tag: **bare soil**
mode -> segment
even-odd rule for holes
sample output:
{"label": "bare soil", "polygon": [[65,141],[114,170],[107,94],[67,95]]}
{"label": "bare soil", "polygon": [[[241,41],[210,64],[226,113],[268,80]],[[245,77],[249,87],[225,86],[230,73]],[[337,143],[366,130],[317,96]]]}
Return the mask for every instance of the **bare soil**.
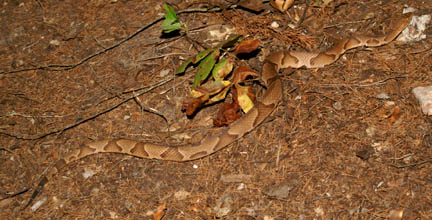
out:
{"label": "bare soil", "polygon": [[[81,0],[53,1],[40,0],[32,1],[4,0],[0,9],[0,219],[152,219],[158,207],[165,205],[165,219],[387,219],[391,213],[403,212],[403,219],[432,219],[432,119],[423,114],[411,91],[414,87],[430,85],[432,81],[431,28],[427,29],[425,40],[409,43],[394,42],[374,49],[358,48],[350,51],[333,64],[319,69],[283,70],[284,100],[267,121],[238,141],[217,153],[199,160],[181,163],[142,159],[120,154],[97,154],[69,165],[48,182],[31,206],[21,211],[45,170],[64,154],[89,141],[118,137],[158,142],[177,143],[199,141],[210,127],[217,112],[217,105],[203,109],[191,120],[181,112],[182,99],[188,96],[195,69],[191,68],[184,76],[174,76],[174,71],[184,60],[210,45],[209,30],[222,24],[235,27],[236,32],[261,41],[261,50],[256,55],[243,60],[259,72],[263,58],[273,51],[291,48],[323,50],[340,38],[346,37],[354,30],[370,33],[384,33],[406,6],[417,8],[416,15],[431,14],[432,1],[387,0],[331,1],[327,6],[320,1],[298,1],[285,13],[278,12],[265,3],[260,14],[240,8],[219,11],[182,13],[178,18],[188,26],[188,35],[163,35],[159,27],[161,21],[150,24],[164,13],[161,1],[85,1]],[[225,1],[171,1],[176,11],[203,7],[226,6]],[[111,47],[149,23],[147,28],[115,47]],[[393,113],[397,106],[401,111],[400,117],[391,124]],[[307,8],[302,25],[296,25]],[[381,93],[388,94],[388,99],[376,98]],[[109,49],[86,60],[82,60],[104,49]],[[256,83],[258,97],[263,87]],[[271,27],[275,20],[280,27]],[[81,62],[75,66],[61,66]],[[137,98],[129,98],[141,93]]]}

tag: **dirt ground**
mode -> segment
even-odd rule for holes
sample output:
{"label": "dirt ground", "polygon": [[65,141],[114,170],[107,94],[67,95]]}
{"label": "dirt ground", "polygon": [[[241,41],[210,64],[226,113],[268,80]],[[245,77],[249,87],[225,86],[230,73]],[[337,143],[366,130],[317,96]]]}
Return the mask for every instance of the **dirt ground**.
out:
{"label": "dirt ground", "polygon": [[[284,89],[284,98],[272,115],[259,127],[219,152],[199,160],[182,163],[143,159],[121,154],[97,154],[70,164],[47,183],[32,205],[21,211],[46,169],[54,164],[61,156],[83,144],[97,140],[117,137],[173,144],[199,141],[211,127],[218,105],[202,109],[193,119],[188,119],[181,110],[182,100],[188,95],[196,68],[189,68],[185,75],[174,77],[174,71],[187,58],[195,54],[215,41],[209,33],[219,30],[221,25],[234,27],[235,32],[261,41],[260,52],[242,61],[259,71],[264,57],[273,51],[291,48],[303,48],[315,51],[324,50],[338,39],[348,36],[351,32],[384,33],[405,7],[414,7],[417,15],[431,14],[432,1],[387,0],[335,1],[299,0],[284,14],[265,3],[253,5],[264,9],[260,14],[244,8],[178,14],[180,20],[187,25],[188,33],[163,35],[159,27],[161,21],[153,22],[164,14],[161,1],[92,0],[32,1],[4,0],[0,7],[0,219],[152,219],[164,205],[164,219],[388,219],[392,213],[402,213],[404,219],[432,219],[432,118],[423,114],[411,91],[414,87],[432,85],[431,27],[426,30],[427,39],[409,43],[393,42],[378,48],[358,48],[348,52],[336,62],[321,69],[281,70]],[[167,1],[178,11],[186,9],[226,7],[227,1],[184,1]],[[257,83],[253,86],[259,95],[264,88]],[[378,94],[386,94],[388,98],[379,98]],[[149,25],[136,35],[131,34]],[[400,114],[393,113],[399,107]]]}

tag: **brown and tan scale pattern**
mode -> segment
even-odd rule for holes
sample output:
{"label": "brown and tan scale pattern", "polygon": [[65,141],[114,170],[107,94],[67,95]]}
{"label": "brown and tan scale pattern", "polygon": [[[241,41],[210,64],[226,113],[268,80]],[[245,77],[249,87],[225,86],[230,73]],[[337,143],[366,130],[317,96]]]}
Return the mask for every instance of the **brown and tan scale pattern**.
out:
{"label": "brown and tan scale pattern", "polygon": [[364,46],[369,47],[377,47],[388,43],[394,40],[397,36],[408,24],[411,18],[411,14],[406,14],[387,35],[377,36],[355,35],[350,38],[342,40],[331,48],[325,51],[317,53],[313,53],[301,51],[284,51],[276,52],[269,56],[267,58],[263,65],[261,77],[267,88],[260,101],[257,102],[253,109],[227,128],[221,132],[204,138],[200,143],[190,145],[172,146],[168,146],[123,139],[111,140],[104,140],[91,143],[82,146],[58,161],[48,172],[45,178],[39,183],[26,206],[30,204],[41,190],[48,179],[55,175],[65,166],[72,162],[80,159],[84,157],[100,153],[121,153],[143,158],[176,161],[186,161],[195,160],[209,155],[222,149],[252,130],[265,120],[265,118],[269,116],[278,104],[282,97],[282,84],[277,74],[281,68],[298,68],[302,67],[311,68],[319,68],[332,63],[348,50],[358,47]]}

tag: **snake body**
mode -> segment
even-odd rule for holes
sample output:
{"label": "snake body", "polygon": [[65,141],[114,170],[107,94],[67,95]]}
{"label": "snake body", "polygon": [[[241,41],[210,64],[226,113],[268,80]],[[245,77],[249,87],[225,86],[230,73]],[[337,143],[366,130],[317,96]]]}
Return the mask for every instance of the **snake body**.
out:
{"label": "snake body", "polygon": [[323,52],[285,51],[276,52],[267,57],[262,68],[261,78],[267,88],[262,97],[249,112],[228,127],[212,135],[207,136],[198,143],[175,146],[171,146],[125,139],[105,140],[98,141],[86,144],[68,154],[61,159],[57,161],[55,165],[51,167],[36,188],[30,200],[25,207],[27,207],[40,191],[48,180],[54,176],[63,168],[69,164],[85,157],[99,153],[119,153],[126,154],[141,158],[175,161],[180,162],[194,160],[205,157],[218,151],[229,145],[255,128],[267,118],[272,112],[276,108],[282,97],[283,88],[278,73],[281,68],[298,68],[302,67],[311,68],[319,68],[334,62],[343,54],[348,50],[358,47],[364,46],[369,47],[377,47],[388,43],[394,40],[398,35],[409,23],[411,15],[406,13],[387,34],[379,36],[355,35],[349,38],[341,40],[331,48]]}

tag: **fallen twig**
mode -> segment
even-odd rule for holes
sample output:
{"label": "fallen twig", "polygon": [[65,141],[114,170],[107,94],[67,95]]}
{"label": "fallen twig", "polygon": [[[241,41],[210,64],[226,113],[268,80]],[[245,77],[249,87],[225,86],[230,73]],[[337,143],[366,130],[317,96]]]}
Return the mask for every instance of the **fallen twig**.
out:
{"label": "fallen twig", "polygon": [[[72,69],[99,55],[104,53],[117,47],[136,36],[140,33],[147,29],[158,22],[165,18],[161,16],[140,28],[136,31],[125,38],[114,44],[110,46],[96,52],[86,57],[75,63],[71,64],[51,64],[40,66],[13,70],[0,72],[0,74],[8,74],[42,69],[52,71],[60,71]],[[219,6],[214,8],[205,8],[187,9],[177,12],[177,14],[189,13],[198,12],[213,12],[223,10]],[[228,8],[233,8],[237,5],[232,5]]]}
{"label": "fallen twig", "polygon": [[173,80],[175,78],[173,77],[170,78],[154,84],[147,89],[139,93],[129,97],[114,105],[100,112],[98,112],[86,118],[85,118],[61,128],[57,128],[47,132],[43,134],[30,136],[26,137],[14,135],[6,133],[1,132],[0,134],[2,134],[13,137],[18,139],[29,140],[36,140],[47,136],[55,133],[64,131],[71,128],[78,126],[78,125],[95,118],[101,115],[111,111],[118,107],[119,106],[127,102],[152,90]]}
{"label": "fallen twig", "polygon": [[403,165],[396,165],[392,164],[390,165],[396,168],[403,168],[410,167],[419,166],[427,163],[432,162],[432,159],[427,159],[429,160],[425,160],[420,162],[414,163]]}

